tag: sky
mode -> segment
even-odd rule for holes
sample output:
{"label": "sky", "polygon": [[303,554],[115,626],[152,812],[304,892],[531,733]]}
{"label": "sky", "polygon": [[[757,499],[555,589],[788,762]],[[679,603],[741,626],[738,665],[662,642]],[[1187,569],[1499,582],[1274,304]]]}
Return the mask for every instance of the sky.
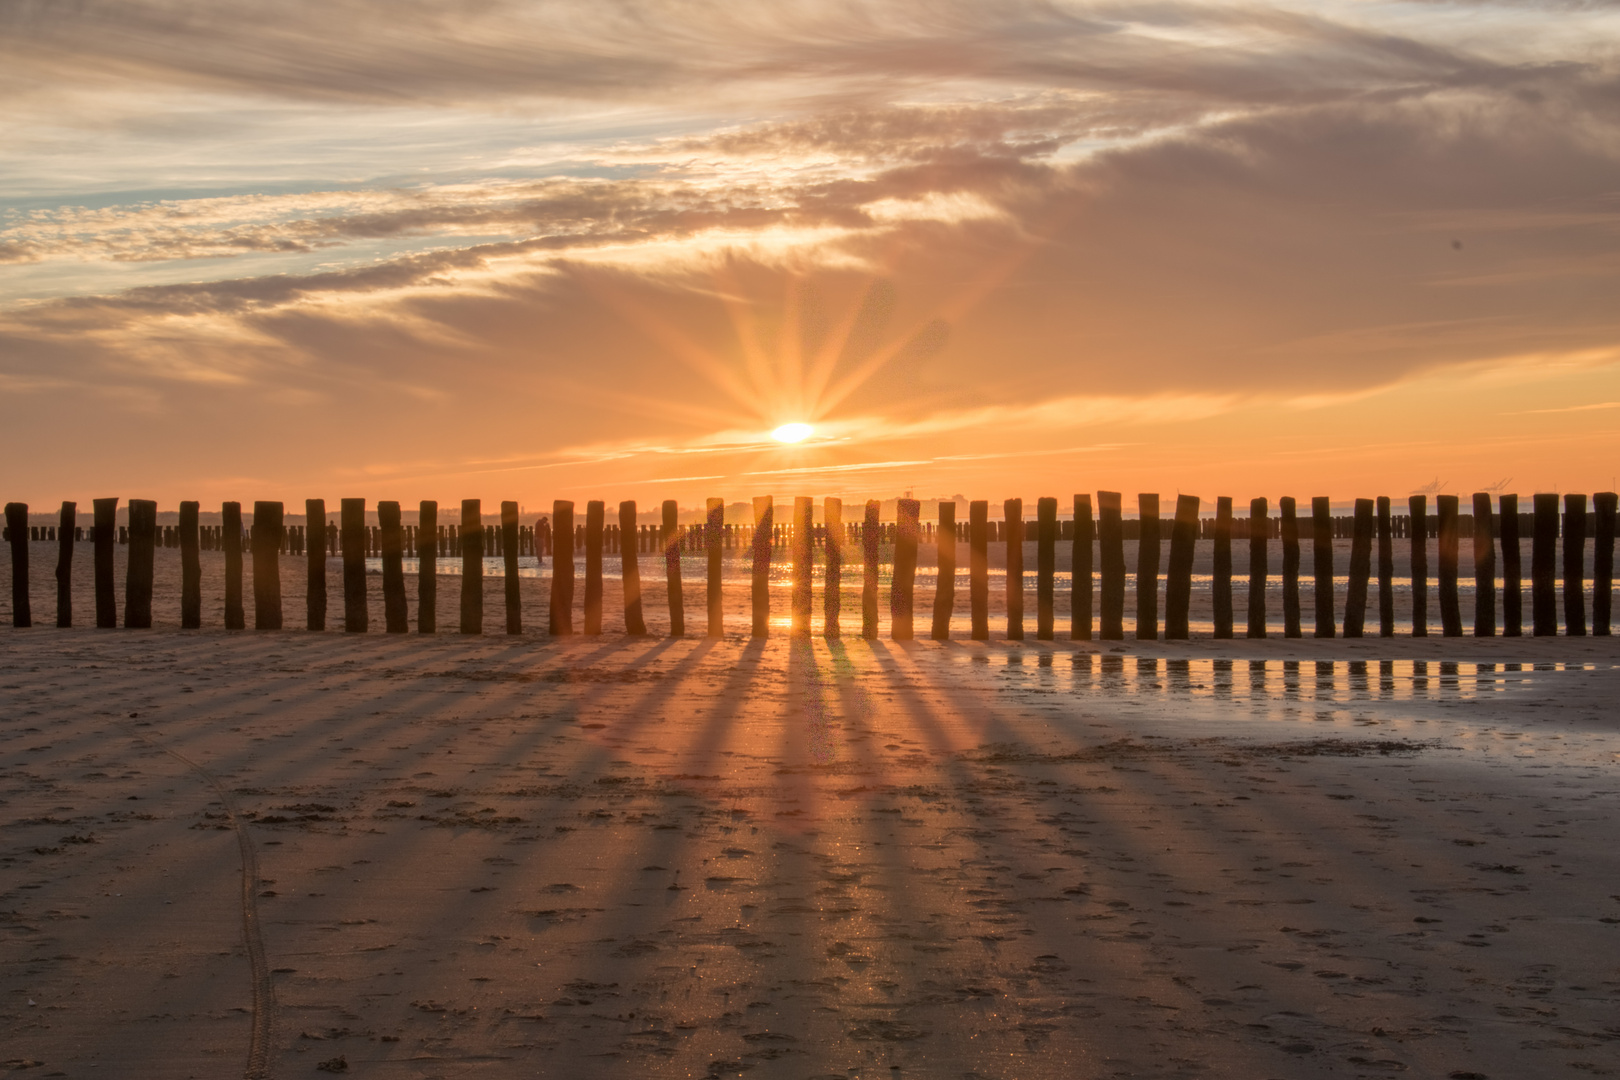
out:
{"label": "sky", "polygon": [[[277,0],[0,0],[0,397],[5,406],[0,498],[46,507],[66,498],[238,499],[640,500],[813,496],[1023,498],[1101,490],[1231,497],[1614,490],[1620,466],[1620,3],[1578,1],[1245,3],[902,0],[871,2]],[[769,434],[788,422],[811,425],[809,438],[786,445]]]}

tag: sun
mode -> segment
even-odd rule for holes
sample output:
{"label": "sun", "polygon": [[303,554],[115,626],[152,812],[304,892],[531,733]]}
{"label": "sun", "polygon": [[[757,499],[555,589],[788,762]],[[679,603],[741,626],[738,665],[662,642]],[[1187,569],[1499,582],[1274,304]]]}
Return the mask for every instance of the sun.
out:
{"label": "sun", "polygon": [[809,424],[798,422],[781,425],[771,433],[773,438],[783,443],[797,443],[802,441],[812,434],[813,428]]}

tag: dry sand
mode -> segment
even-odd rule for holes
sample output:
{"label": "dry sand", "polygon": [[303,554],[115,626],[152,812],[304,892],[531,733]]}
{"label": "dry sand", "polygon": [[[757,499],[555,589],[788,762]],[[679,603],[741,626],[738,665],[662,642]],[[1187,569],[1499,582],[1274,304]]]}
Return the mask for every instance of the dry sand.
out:
{"label": "dry sand", "polygon": [[0,629],[0,1061],[30,1077],[241,1077],[262,1050],[265,1076],[379,1076],[1120,1077],[1589,1076],[1620,1072],[1620,856],[1615,841],[1620,671],[1614,639],[1209,642],[1101,645],[575,639]]}

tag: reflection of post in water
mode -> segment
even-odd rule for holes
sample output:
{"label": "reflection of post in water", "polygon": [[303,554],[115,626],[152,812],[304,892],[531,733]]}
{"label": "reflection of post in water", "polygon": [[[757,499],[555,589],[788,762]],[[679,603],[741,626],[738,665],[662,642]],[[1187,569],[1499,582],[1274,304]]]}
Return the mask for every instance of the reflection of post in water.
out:
{"label": "reflection of post in water", "polygon": [[1349,661],[1348,670],[1348,679],[1351,696],[1364,698],[1368,696],[1369,691],[1368,682],[1368,668],[1366,660]]}
{"label": "reflection of post in water", "polygon": [[1299,662],[1294,660],[1285,660],[1282,664],[1282,681],[1283,697],[1288,698],[1297,698],[1299,694]]}
{"label": "reflection of post in water", "polygon": [[1232,497],[1217,497],[1217,504],[1213,538],[1213,571],[1212,582],[1213,638],[1223,640],[1233,638],[1232,569],[1232,552],[1231,548],[1233,513]]}
{"label": "reflection of post in water", "polygon": [[1412,679],[1413,692],[1415,696],[1421,690],[1426,694],[1428,686],[1428,661],[1413,661],[1412,668],[1413,672]]}
{"label": "reflection of post in water", "polygon": [[970,502],[969,542],[970,546],[970,597],[971,639],[976,640],[988,640],[989,635],[988,624],[988,503],[985,499]]}
{"label": "reflection of post in water", "polygon": [[1315,678],[1316,692],[1314,696],[1318,699],[1332,699],[1335,685],[1335,662],[1319,660],[1315,662]]}
{"label": "reflection of post in water", "polygon": [[1247,604],[1247,637],[1253,639],[1267,637],[1265,597],[1268,577],[1268,547],[1270,527],[1267,499],[1253,498],[1250,507],[1249,538],[1249,578]]}
{"label": "reflection of post in water", "polygon": [[1094,528],[1090,495],[1077,493],[1073,498],[1073,530],[1071,552],[1071,619],[1070,640],[1091,640],[1093,631],[1092,609]]}
{"label": "reflection of post in water", "polygon": [[956,529],[954,501],[940,501],[939,506],[939,522],[937,544],[937,564],[936,591],[932,615],[931,638],[941,642],[950,638],[950,624],[954,606],[954,589],[956,566]]}
{"label": "reflection of post in water", "polygon": [[1158,578],[1161,550],[1160,539],[1159,496],[1154,493],[1140,493],[1139,498],[1139,535],[1136,592],[1136,628],[1135,635],[1138,640],[1156,640],[1158,636]]}
{"label": "reflection of post in water", "polygon": [[1427,637],[1428,570],[1427,555],[1427,501],[1425,495],[1412,495],[1409,499],[1409,532],[1411,548],[1410,563],[1412,584],[1411,588],[1413,609],[1412,622],[1412,637]]}
{"label": "reflection of post in water", "polygon": [[1380,637],[1392,637],[1394,632],[1393,579],[1393,536],[1390,498],[1379,497],[1376,504],[1378,547],[1378,566]]}
{"label": "reflection of post in water", "polygon": [[1381,660],[1379,664],[1379,698],[1393,698],[1395,682],[1394,675],[1394,662],[1390,660]]}
{"label": "reflection of post in water", "polygon": [[841,513],[841,499],[828,497],[824,501],[824,526],[826,534],[825,551],[826,555],[824,587],[824,636],[830,639],[840,638],[842,571],[844,540],[844,529]]}
{"label": "reflection of post in water", "polygon": [[1286,638],[1301,638],[1300,616],[1299,575],[1300,557],[1298,524],[1295,499],[1285,496],[1280,499],[1281,535],[1283,546],[1283,607]]}
{"label": "reflection of post in water", "polygon": [[1212,664],[1212,688],[1215,695],[1229,697],[1232,691],[1233,671],[1233,661],[1229,659],[1215,659]]}
{"label": "reflection of post in water", "polygon": [[1023,615],[1023,536],[1022,499],[1004,500],[1004,515],[1003,524],[1006,553],[1006,572],[1007,640],[1024,640]]}
{"label": "reflection of post in water", "polygon": [[1200,498],[1193,495],[1178,495],[1171,535],[1171,546],[1167,577],[1165,635],[1166,640],[1186,640],[1189,636],[1191,577],[1197,535]]}
{"label": "reflection of post in water", "polygon": [[1099,527],[1099,556],[1101,571],[1101,585],[1099,635],[1102,640],[1122,640],[1126,569],[1123,548],[1122,494],[1118,492],[1100,491],[1098,497]]}

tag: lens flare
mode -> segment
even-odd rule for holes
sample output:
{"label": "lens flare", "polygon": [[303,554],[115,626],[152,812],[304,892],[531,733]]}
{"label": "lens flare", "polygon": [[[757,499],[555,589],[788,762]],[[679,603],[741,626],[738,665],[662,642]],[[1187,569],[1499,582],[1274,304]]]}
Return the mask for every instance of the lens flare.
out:
{"label": "lens flare", "polygon": [[777,428],[771,433],[773,438],[784,443],[799,443],[812,434],[813,428],[808,424],[798,422],[785,424]]}

